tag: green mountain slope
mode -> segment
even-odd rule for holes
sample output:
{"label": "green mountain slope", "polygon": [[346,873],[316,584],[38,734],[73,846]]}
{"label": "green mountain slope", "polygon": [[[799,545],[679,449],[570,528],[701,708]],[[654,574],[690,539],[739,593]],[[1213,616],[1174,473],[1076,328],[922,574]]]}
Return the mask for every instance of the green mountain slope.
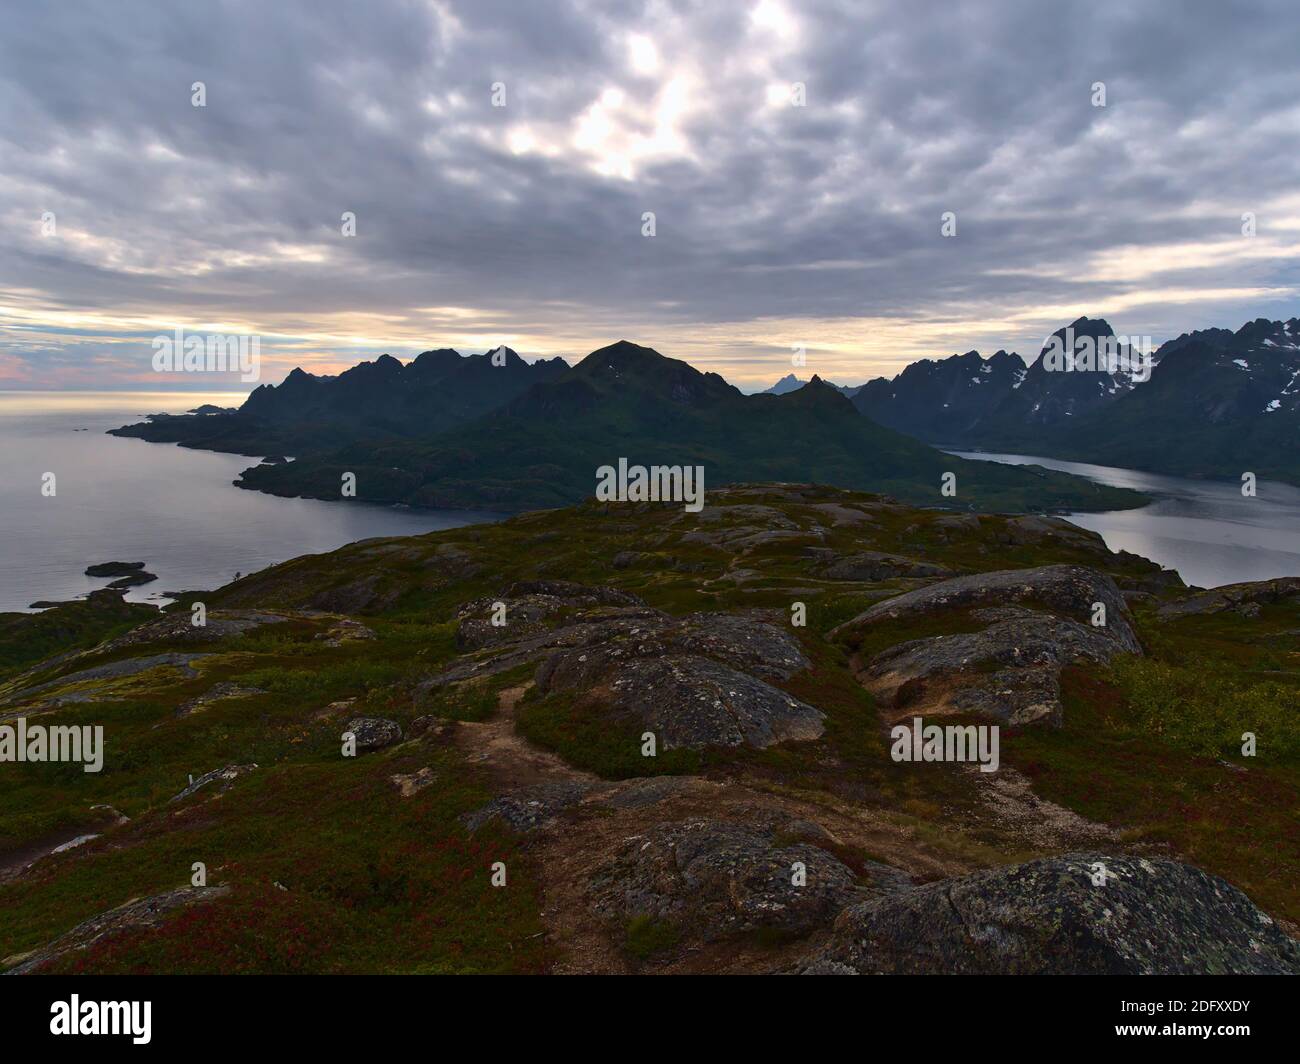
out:
{"label": "green mountain slope", "polygon": [[[705,488],[743,481],[809,481],[883,492],[917,503],[987,511],[1072,508],[1097,510],[1141,505],[1144,497],[1046,470],[965,461],[940,452],[862,417],[842,394],[817,378],[794,393],[746,396],[717,376],[624,340],[597,351],[556,379],[532,387],[501,409],[428,442],[351,443],[327,454],[245,471],[240,486],[282,495],[338,499],[344,473],[355,473],[358,498],[373,502],[511,511],[558,506],[592,496],[598,467],[626,458],[630,465],[703,465]],[[940,495],[943,473],[956,473],[956,497]]]}

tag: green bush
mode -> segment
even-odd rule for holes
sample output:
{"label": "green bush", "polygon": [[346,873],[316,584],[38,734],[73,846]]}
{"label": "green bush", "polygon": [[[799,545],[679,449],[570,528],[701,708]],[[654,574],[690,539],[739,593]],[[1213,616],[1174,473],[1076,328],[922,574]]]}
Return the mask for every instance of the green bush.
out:
{"label": "green bush", "polygon": [[623,948],[626,953],[642,961],[646,960],[656,954],[672,948],[678,940],[677,931],[672,925],[655,919],[647,915],[640,915],[628,920]]}
{"label": "green bush", "polygon": [[618,720],[597,707],[579,703],[565,695],[555,695],[535,701],[524,701],[517,716],[516,730],[528,741],[557,753],[571,764],[609,779],[695,773],[704,762],[702,752],[688,749],[659,750],[656,757],[641,756],[642,727],[626,719]]}
{"label": "green bush", "polygon": [[246,674],[246,683],[267,691],[304,700],[319,700],[369,691],[393,682],[403,675],[403,670],[396,665],[380,662],[352,661],[308,669],[286,669],[279,667],[259,669]]}
{"label": "green bush", "polygon": [[1129,726],[1173,746],[1200,756],[1240,756],[1245,731],[1255,734],[1257,741],[1257,757],[1268,762],[1293,762],[1300,758],[1300,724],[1294,687],[1272,681],[1249,682],[1224,673],[1221,666],[1172,665],[1149,659],[1121,657],[1110,666],[1113,680],[1124,692],[1133,714]]}

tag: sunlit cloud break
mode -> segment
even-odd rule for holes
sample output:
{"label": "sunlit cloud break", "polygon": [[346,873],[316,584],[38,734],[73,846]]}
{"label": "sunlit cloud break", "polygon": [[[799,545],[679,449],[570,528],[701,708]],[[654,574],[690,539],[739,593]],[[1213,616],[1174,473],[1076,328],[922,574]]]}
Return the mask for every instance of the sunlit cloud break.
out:
{"label": "sunlit cloud break", "polygon": [[[529,358],[582,355],[625,335],[754,389],[786,372],[790,345],[804,346],[816,371],[851,384],[971,347],[1035,355],[1042,336],[1081,314],[1114,315],[1119,330],[1166,339],[1189,329],[1294,314],[1300,208],[1295,192],[1300,133],[1293,106],[1300,80],[1285,35],[1273,32],[1284,3],[1236,11],[1097,3],[1070,22],[1049,5],[955,3],[926,21],[887,5],[762,3],[687,9],[659,2],[624,12],[559,0],[534,5],[533,18],[501,20],[477,4],[372,4],[363,21],[332,0],[322,3],[29,8],[0,38],[0,285],[0,388],[152,387],[151,338],[172,330],[261,337],[261,380],[275,382],[296,365],[329,373],[387,351],[405,359],[435,346],[478,352],[506,342]],[[169,33],[244,43],[195,60],[159,44]],[[166,387],[238,387],[239,373],[198,382],[176,373]],[[977,18],[984,47],[969,48],[969,25]],[[1013,73],[994,61],[1007,53],[1022,57]],[[1167,41],[1170,18],[1181,25],[1176,49]]]}

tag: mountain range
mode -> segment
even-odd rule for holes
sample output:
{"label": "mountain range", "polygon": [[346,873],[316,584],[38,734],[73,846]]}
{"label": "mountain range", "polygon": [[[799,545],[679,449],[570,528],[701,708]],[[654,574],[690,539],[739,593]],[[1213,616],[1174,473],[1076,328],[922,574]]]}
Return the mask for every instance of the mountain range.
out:
{"label": "mountain range", "polygon": [[[1028,366],[1018,354],[999,351],[986,359],[974,351],[944,359],[918,361],[893,378],[868,381],[852,399],[858,410],[874,421],[933,444],[1025,453],[1181,475],[1235,479],[1248,470],[1260,477],[1300,483],[1300,318],[1284,321],[1257,319],[1235,331],[1213,328],[1184,334],[1156,348],[1145,367],[1121,345],[1117,368],[1055,371],[1042,355]],[[1082,317],[1053,336],[1114,340],[1115,333],[1107,321]]]}
{"label": "mountain range", "polygon": [[1036,360],[1027,365],[1018,354],[1000,350],[986,360],[975,350],[940,361],[923,360],[909,366],[893,380],[878,378],[865,384],[853,399],[859,410],[876,421],[935,443],[994,443],[1004,440],[1020,441],[1098,409],[1138,386],[1126,346],[1117,349],[1115,370],[1053,371],[1051,361],[1043,357],[1054,341],[1070,351],[1087,340],[1096,350],[1103,342],[1119,343],[1107,321],[1082,317],[1053,334]]}
{"label": "mountain range", "polygon": [[115,430],[114,434],[247,455],[298,454],[331,448],[359,439],[376,442],[428,437],[473,420],[518,395],[534,384],[553,379],[570,368],[561,357],[529,363],[507,346],[476,355],[463,355],[452,349],[427,350],[406,364],[387,354],[357,365],[335,376],[317,376],[296,368],[278,385],[259,385],[236,412],[208,407],[189,415],[152,415],[148,422]]}
{"label": "mountain range", "polygon": [[[406,366],[387,356],[330,379],[294,371],[282,385],[258,388],[238,411],[154,418],[115,433],[247,454],[294,454],[294,462],[266,462],[243,473],[238,485],[278,495],[339,499],[343,474],[355,474],[357,498],[376,503],[509,512],[571,504],[593,495],[596,469],[624,458],[629,464],[704,466],[706,487],[753,481],[808,481],[887,493],[909,501],[977,510],[1111,509],[1139,505],[1144,497],[1059,473],[960,460],[862,416],[839,390],[816,377],[788,394],[745,395],[721,377],[626,340],[594,351],[571,369],[557,360],[529,365],[513,354],[495,366],[486,354],[472,361],[452,352],[428,352]],[[940,494],[945,472],[956,476],[956,495]]]}
{"label": "mountain range", "polygon": [[[1081,317],[1053,334],[1033,362],[1001,350],[986,358],[976,351],[912,364],[892,379],[878,378],[854,389],[788,375],[767,392],[747,396],[719,376],[625,340],[600,349],[571,367],[559,358],[529,363],[507,347],[468,357],[449,349],[426,351],[407,364],[387,354],[331,377],[295,370],[279,385],[262,385],[238,409],[155,416],[114,433],[248,455],[296,457],[246,470],[238,484],[278,495],[338,498],[342,473],[356,473],[358,498],[388,504],[511,511],[568,504],[591,494],[595,469],[623,458],[644,465],[704,465],[709,485],[762,480],[805,480],[893,494],[908,501],[981,509],[1111,508],[1137,504],[1140,496],[1111,493],[1060,474],[1000,469],[985,461],[968,466],[930,446],[1024,453],[1180,475],[1237,479],[1243,472],[1300,484],[1300,319],[1250,322],[1237,330],[1209,329],[1186,333],[1152,351],[1131,347],[1104,319]],[[952,501],[936,493],[943,472],[958,473],[958,494]]]}
{"label": "mountain range", "polygon": [[958,473],[958,506],[985,509],[1133,504],[1135,497],[1103,499],[1091,484],[1058,475],[1007,476],[1010,468],[955,459],[860,416],[846,397],[816,377],[799,390],[782,395],[745,395],[721,377],[625,340],[594,351],[570,370],[528,389],[483,417],[429,441],[394,444],[363,443],[284,465],[257,467],[243,474],[242,485],[273,493],[337,497],[341,472],[356,472],[360,497],[380,502],[447,508],[487,508],[508,511],[563,505],[592,495],[595,469],[621,458],[643,465],[704,465],[707,484],[810,479],[839,486],[883,491],[903,498],[941,503],[940,480],[946,470]]}

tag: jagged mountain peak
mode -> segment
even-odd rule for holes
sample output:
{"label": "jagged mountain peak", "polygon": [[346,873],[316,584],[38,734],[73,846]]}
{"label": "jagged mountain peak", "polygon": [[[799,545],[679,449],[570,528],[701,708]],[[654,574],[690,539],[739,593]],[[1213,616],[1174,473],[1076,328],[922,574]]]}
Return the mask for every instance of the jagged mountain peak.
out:
{"label": "jagged mountain peak", "polygon": [[846,413],[857,417],[853,404],[840,387],[814,374],[808,382],[796,389],[776,396],[779,401],[807,407],[815,407],[822,411],[837,413]]}
{"label": "jagged mountain peak", "polygon": [[[805,387],[807,383],[792,372],[790,372],[759,394],[780,395],[788,394]],[[857,393],[862,385],[850,386],[838,384],[815,375],[813,379],[818,380],[850,399]]]}
{"label": "jagged mountain peak", "polygon": [[499,345],[484,352],[482,357],[490,361],[495,365],[505,364],[510,365],[524,362],[521,356],[512,348],[505,345]]}
{"label": "jagged mountain peak", "polygon": [[765,390],[765,394],[775,394],[779,395],[794,391],[803,386],[805,382],[801,381],[793,372],[788,373],[769,388]]}
{"label": "jagged mountain peak", "polygon": [[1113,328],[1105,318],[1090,318],[1085,315],[1081,315],[1067,326],[1057,331],[1058,334],[1064,332],[1066,328],[1074,330],[1075,334],[1098,336],[1115,335]]}
{"label": "jagged mountain peak", "polygon": [[337,375],[316,376],[296,367],[279,386],[264,385],[253,391],[239,410],[268,425],[279,426],[299,446],[322,439],[418,437],[467,421],[515,397],[533,384],[552,379],[569,369],[561,358],[530,365],[511,349],[503,346],[482,354],[464,355],[451,348],[429,349],[405,364],[386,352],[373,361],[360,362]]}

